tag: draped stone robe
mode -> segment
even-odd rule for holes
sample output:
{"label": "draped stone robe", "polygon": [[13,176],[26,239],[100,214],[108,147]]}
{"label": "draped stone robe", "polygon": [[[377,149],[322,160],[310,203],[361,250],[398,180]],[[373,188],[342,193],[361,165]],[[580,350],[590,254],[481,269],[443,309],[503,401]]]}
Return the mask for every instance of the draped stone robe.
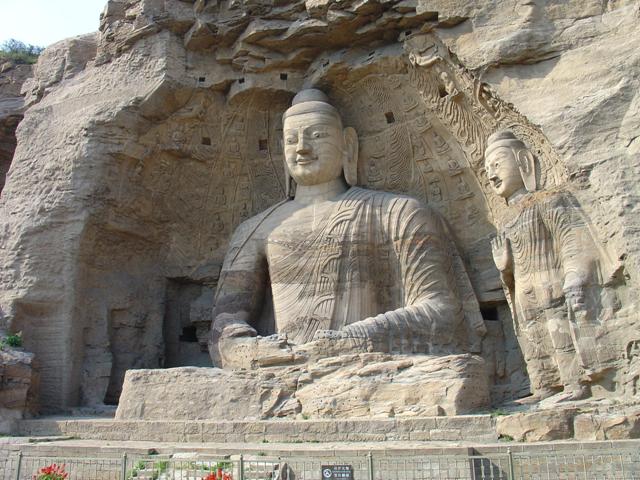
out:
{"label": "draped stone robe", "polygon": [[[503,226],[503,233],[510,243],[513,260],[511,277],[505,286],[510,298],[516,333],[523,352],[534,392],[541,392],[557,386],[578,383],[582,367],[595,367],[596,357],[596,347],[585,326],[579,332],[568,318],[571,313],[567,308],[563,286],[566,276],[571,273],[588,280],[585,286],[587,307],[591,310],[597,310],[598,295],[593,286],[599,284],[596,256],[597,250],[586,224],[574,199],[568,195],[556,192],[539,192],[526,198],[512,208],[513,217]],[[583,348],[580,352],[583,358],[575,354],[582,344]]]}
{"label": "draped stone robe", "polygon": [[[318,330],[336,330],[347,336],[366,340],[377,351],[399,351],[407,353],[450,353],[462,351],[466,345],[463,302],[459,294],[460,273],[467,293],[471,291],[466,273],[454,267],[454,258],[460,263],[453,243],[441,218],[427,206],[410,197],[352,187],[335,201],[318,208],[312,207],[290,215],[285,212],[288,202],[279,205],[243,223],[234,234],[221,274],[212,329],[212,343],[216,342],[225,327],[249,324],[263,334],[275,333],[286,334],[291,343],[302,344],[311,341]],[[222,313],[234,313],[233,321],[228,316],[217,317]]]}

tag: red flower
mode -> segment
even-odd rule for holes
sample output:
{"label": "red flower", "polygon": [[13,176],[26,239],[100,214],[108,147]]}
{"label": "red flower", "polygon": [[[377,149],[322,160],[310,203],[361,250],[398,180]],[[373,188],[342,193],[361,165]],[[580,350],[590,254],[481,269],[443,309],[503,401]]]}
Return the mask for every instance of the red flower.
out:
{"label": "red flower", "polygon": [[40,469],[37,476],[33,476],[33,480],[64,480],[68,478],[68,474],[65,470],[65,464],[58,465],[54,463],[48,466],[44,467]]}

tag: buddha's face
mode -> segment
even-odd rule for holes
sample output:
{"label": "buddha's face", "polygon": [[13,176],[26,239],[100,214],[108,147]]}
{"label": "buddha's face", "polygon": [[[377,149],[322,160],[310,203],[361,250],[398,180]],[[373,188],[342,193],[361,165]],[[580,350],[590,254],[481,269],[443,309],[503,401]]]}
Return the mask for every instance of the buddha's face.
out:
{"label": "buddha's face", "polygon": [[493,149],[486,157],[485,162],[485,167],[488,178],[495,192],[500,196],[508,199],[516,192],[524,187],[524,183],[516,159],[514,150],[506,146]]}
{"label": "buddha's face", "polygon": [[312,112],[286,117],[284,123],[284,129],[285,160],[291,176],[298,185],[315,185],[328,182],[341,176],[343,167],[343,157],[345,149],[344,138],[341,123],[333,116],[324,112]]}

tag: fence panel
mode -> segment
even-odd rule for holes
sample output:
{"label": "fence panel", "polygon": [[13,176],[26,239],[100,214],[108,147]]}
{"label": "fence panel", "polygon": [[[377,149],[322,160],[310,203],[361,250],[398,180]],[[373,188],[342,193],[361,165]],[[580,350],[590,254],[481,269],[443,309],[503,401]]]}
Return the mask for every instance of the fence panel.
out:
{"label": "fence panel", "polygon": [[640,480],[640,451],[599,451],[574,452],[517,453],[513,455],[514,461],[514,480]]}
{"label": "fence panel", "polygon": [[[184,458],[179,454],[172,456],[150,456],[124,455],[120,458],[44,457],[13,455],[0,459],[0,480],[32,480],[42,468],[54,464],[63,465],[69,480],[640,480],[640,452],[635,450],[610,450],[560,451],[525,453],[499,453],[487,455],[381,455],[271,458],[263,457],[219,457],[197,456]],[[324,467],[337,467],[328,469],[338,473],[333,477],[325,477]]]}
{"label": "fence panel", "polygon": [[16,456],[10,459],[9,467],[5,473],[4,479],[11,480],[31,480],[40,473],[41,469],[53,465],[64,466],[64,471],[68,473],[67,480],[121,480],[121,459],[117,458],[75,458],[42,457],[24,456],[20,459]]}
{"label": "fence panel", "polygon": [[140,457],[128,456],[124,470],[124,480],[214,480],[231,480],[240,478],[236,462],[223,459],[201,458],[197,457],[191,458],[174,458],[167,456]]}

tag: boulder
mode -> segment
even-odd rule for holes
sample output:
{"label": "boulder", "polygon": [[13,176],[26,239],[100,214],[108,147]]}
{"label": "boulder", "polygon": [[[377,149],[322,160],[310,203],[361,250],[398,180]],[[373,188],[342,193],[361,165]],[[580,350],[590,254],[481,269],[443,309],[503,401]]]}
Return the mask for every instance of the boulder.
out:
{"label": "boulder", "polygon": [[11,433],[15,426],[15,422],[23,417],[25,413],[34,407],[33,400],[37,384],[33,364],[34,354],[4,346],[0,351],[0,433]]}
{"label": "boulder", "polygon": [[556,410],[544,410],[528,413],[517,413],[505,416],[501,416],[497,418],[496,429],[499,437],[510,439],[521,442],[534,442],[569,439],[573,437],[573,418],[576,413],[576,409],[558,409]]}
{"label": "boulder", "polygon": [[626,413],[586,413],[577,415],[574,420],[575,439],[585,441],[614,440],[640,438],[640,411]]}
{"label": "boulder", "polygon": [[335,418],[458,415],[484,408],[489,404],[489,386],[484,361],[479,357],[470,355],[428,356],[413,356],[373,354],[344,355],[315,362],[309,365],[264,368],[253,370],[228,371],[216,368],[185,367],[159,370],[131,370],[127,372],[116,416],[117,420],[242,420],[276,418]]}

